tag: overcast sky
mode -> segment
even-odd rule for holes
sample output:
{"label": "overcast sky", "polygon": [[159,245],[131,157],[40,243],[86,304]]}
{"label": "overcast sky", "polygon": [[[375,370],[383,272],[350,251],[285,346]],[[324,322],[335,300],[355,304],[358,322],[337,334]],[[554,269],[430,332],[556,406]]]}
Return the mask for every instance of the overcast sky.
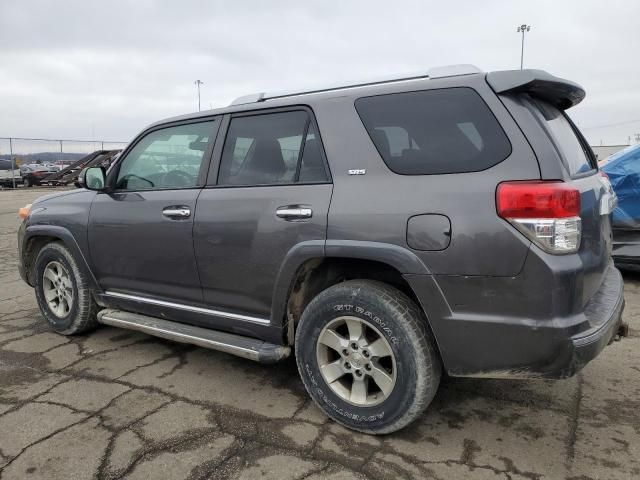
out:
{"label": "overcast sky", "polygon": [[148,124],[162,118],[197,110],[195,79],[202,79],[202,109],[227,105],[235,97],[252,92],[276,90],[425,69],[431,66],[471,62],[486,71],[519,68],[521,39],[515,28],[522,23],[533,25],[525,40],[525,67],[540,68],[583,84],[587,92],[585,102],[569,111],[592,143],[627,143],[628,137],[640,132],[640,28],[640,0],[503,1],[351,1],[345,0],[263,1],[186,1],[0,0],[0,136],[94,139],[127,141]]}

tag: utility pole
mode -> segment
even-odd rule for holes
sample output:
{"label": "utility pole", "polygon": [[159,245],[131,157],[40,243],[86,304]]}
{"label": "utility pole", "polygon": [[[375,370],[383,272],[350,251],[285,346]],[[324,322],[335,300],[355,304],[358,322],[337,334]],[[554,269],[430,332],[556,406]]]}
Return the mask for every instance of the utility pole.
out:
{"label": "utility pole", "polygon": [[199,79],[194,82],[195,83],[197,87],[198,99],[198,111],[201,111],[200,100],[200,85],[205,83],[200,80]]}
{"label": "utility pole", "polygon": [[14,190],[16,186],[15,181],[15,159],[13,153],[13,147],[12,138],[9,138],[9,143],[10,155],[11,163],[12,181]]}
{"label": "utility pole", "polygon": [[530,25],[523,24],[519,26],[518,25],[517,32],[522,32],[521,49],[521,57],[520,68],[522,71],[523,67],[524,47],[524,44],[525,32],[529,32],[531,27]]}

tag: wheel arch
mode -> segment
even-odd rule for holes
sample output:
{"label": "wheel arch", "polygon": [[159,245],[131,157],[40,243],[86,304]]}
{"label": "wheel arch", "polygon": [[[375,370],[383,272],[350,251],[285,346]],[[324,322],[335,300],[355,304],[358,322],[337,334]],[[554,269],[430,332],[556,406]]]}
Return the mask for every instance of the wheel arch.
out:
{"label": "wheel arch", "polygon": [[295,327],[307,304],[319,293],[330,286],[345,280],[360,279],[378,280],[396,287],[412,299],[424,313],[428,326],[432,330],[428,316],[418,296],[404,276],[405,274],[428,275],[429,271],[422,261],[411,251],[400,246],[378,242],[339,240],[309,241],[298,244],[289,251],[282,265],[274,288],[271,317],[272,324],[282,325],[286,336],[285,340],[286,344],[293,344],[295,333]]}
{"label": "wheel arch", "polygon": [[54,242],[60,242],[69,250],[90,283],[92,289],[99,289],[97,281],[94,276],[82,251],[72,233],[66,228],[61,226],[47,225],[35,225],[27,227],[25,233],[25,237],[23,242],[22,261],[25,269],[28,285],[35,286],[35,268],[34,270],[35,261],[40,250],[49,243]]}

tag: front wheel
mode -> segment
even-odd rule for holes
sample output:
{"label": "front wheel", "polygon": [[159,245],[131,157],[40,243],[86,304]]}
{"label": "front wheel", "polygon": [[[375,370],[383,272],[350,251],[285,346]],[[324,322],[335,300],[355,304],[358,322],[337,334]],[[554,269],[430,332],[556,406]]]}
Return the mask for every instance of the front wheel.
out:
{"label": "front wheel", "polygon": [[97,320],[96,316],[98,307],[93,298],[89,285],[84,275],[70,251],[62,243],[54,242],[46,245],[39,251],[35,263],[35,289],[37,301],[42,315],[56,332],[66,335],[78,334],[91,330],[97,326]]}
{"label": "front wheel", "polygon": [[296,357],[300,374],[307,390],[313,399],[328,416],[349,428],[367,433],[384,434],[399,430],[413,421],[427,408],[436,393],[441,375],[441,363],[423,313],[413,301],[400,291],[379,281],[352,280],[328,288],[311,301],[304,311],[296,333]]}

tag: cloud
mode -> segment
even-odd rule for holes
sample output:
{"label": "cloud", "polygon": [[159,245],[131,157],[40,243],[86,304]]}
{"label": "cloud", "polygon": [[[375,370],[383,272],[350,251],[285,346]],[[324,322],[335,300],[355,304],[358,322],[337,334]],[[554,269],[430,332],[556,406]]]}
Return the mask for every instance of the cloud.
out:
{"label": "cloud", "polygon": [[640,95],[637,88],[640,69],[632,49],[640,44],[636,24],[640,8],[639,2],[544,1],[540,2],[460,1],[442,2],[412,1],[238,1],[234,2],[206,1],[41,1],[2,0],[0,12],[0,136],[37,136],[92,139],[129,140],[149,122],[197,109],[195,79],[202,79],[202,106],[224,106],[235,97],[251,92],[276,90],[418,70],[442,64],[473,63],[486,70],[518,68],[520,57],[520,38],[515,29],[522,21],[533,25],[525,40],[525,66],[542,68],[585,85],[588,99],[570,112],[592,142],[621,142],[640,129],[640,122],[602,128],[606,125],[640,118]]}

